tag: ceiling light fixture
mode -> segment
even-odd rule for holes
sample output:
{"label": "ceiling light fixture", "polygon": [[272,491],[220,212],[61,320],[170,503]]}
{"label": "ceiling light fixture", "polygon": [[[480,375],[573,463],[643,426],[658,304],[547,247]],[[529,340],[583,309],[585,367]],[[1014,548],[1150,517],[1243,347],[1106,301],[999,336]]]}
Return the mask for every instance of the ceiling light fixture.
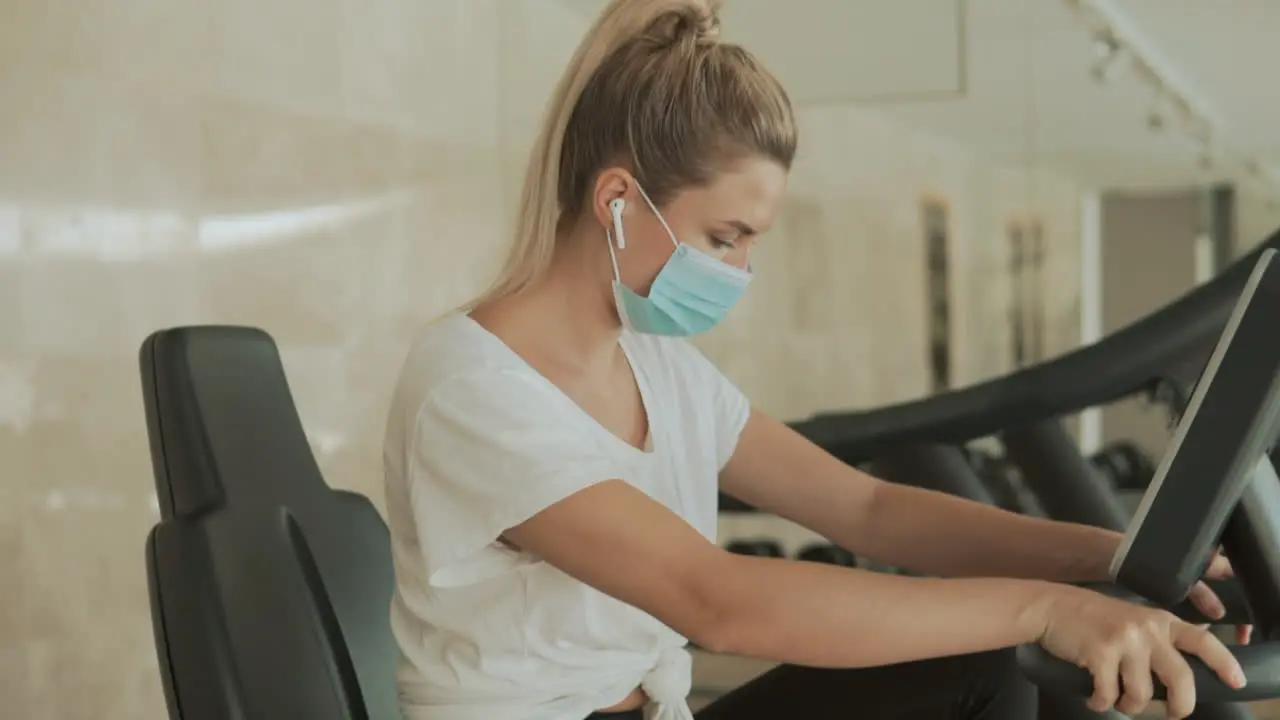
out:
{"label": "ceiling light fixture", "polygon": [[1094,36],[1093,46],[1095,58],[1090,67],[1090,72],[1096,81],[1103,83],[1107,82],[1118,73],[1119,62],[1122,52],[1122,48],[1114,36],[1106,33],[1099,33]]}
{"label": "ceiling light fixture", "polygon": [[1146,120],[1147,128],[1153,132],[1157,133],[1162,132],[1165,128],[1165,121],[1163,116],[1157,109],[1153,109],[1148,114]]}
{"label": "ceiling light fixture", "polygon": [[1130,25],[1126,18],[1101,0],[1063,0],[1066,5],[1078,15],[1089,33],[1093,57],[1089,65],[1089,73],[1099,83],[1110,82],[1119,74],[1121,64],[1126,65],[1131,75],[1151,90],[1153,101],[1144,118],[1147,128],[1154,133],[1165,133],[1194,153],[1198,166],[1205,170],[1217,167],[1256,186],[1261,186],[1273,196],[1280,196],[1280,172],[1273,173],[1254,158],[1228,155],[1220,144],[1221,138],[1216,136],[1215,125],[1208,112],[1196,105],[1152,64],[1136,46],[1142,38],[1125,36],[1118,28]]}

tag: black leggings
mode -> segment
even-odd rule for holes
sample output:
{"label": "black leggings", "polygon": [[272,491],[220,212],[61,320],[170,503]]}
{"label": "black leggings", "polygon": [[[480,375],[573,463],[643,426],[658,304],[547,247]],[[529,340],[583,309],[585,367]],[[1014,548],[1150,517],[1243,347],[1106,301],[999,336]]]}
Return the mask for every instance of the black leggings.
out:
{"label": "black leggings", "polygon": [[[1031,720],[1037,717],[1038,692],[1017,669],[1013,649],[971,655],[941,658],[866,669],[834,670],[781,665],[723,696],[696,713],[697,720],[747,720],[789,718],[800,720],[1007,720]],[[623,713],[596,713],[587,720],[641,720],[641,710]]]}

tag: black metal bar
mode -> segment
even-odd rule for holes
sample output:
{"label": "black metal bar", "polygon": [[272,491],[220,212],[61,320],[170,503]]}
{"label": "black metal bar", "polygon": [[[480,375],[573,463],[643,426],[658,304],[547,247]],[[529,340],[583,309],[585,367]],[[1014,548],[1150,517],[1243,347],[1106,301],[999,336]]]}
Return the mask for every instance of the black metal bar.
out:
{"label": "black metal bar", "polygon": [[995,505],[995,498],[973,471],[961,450],[953,446],[935,445],[914,445],[894,448],[881,453],[872,463],[871,472],[879,478],[897,483],[939,491],[990,505]]}
{"label": "black metal bar", "polygon": [[1024,483],[1035,495],[1048,515],[1055,519],[1122,531],[1128,523],[1128,513],[1106,481],[1081,453],[1061,422],[1056,419],[1050,419],[1006,431],[1000,437],[1008,456],[1021,471]]}
{"label": "black metal bar", "polygon": [[1197,706],[1187,720],[1254,720],[1254,715],[1246,703],[1205,703],[1201,702]]}
{"label": "black metal bar", "polygon": [[1251,609],[1257,635],[1261,639],[1280,640],[1280,483],[1271,459],[1263,458],[1254,473],[1254,478],[1243,494],[1224,531],[1222,539],[1223,550],[1231,561]]}

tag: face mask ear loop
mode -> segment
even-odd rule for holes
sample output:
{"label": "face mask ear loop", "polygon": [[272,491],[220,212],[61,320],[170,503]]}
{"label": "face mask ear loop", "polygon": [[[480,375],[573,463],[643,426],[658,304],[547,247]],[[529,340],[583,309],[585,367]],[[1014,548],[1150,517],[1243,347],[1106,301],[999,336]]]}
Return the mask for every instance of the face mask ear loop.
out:
{"label": "face mask ear loop", "polygon": [[664,228],[675,246],[679,248],[679,243],[674,233],[668,225],[665,219],[645,192],[637,182],[636,187],[641,196]]}
{"label": "face mask ear loop", "polygon": [[611,262],[614,270],[615,278],[614,279],[621,283],[619,267],[617,262],[612,233],[607,227],[606,230],[606,235]]}

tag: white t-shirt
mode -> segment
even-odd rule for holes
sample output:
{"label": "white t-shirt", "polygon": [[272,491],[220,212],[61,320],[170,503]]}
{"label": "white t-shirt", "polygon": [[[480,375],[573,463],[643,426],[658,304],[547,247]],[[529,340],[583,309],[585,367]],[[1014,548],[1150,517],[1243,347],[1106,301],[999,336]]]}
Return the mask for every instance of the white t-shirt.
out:
{"label": "white t-shirt", "polygon": [[686,639],[650,615],[578,581],[545,562],[499,543],[499,534],[576,491],[610,479],[623,479],[669,508],[714,543],[716,537],[718,473],[732,453],[750,412],[744,395],[687,341],[624,332],[620,343],[634,371],[649,416],[650,440],[642,451],[608,431],[496,337],[463,313],[436,320],[413,345],[396,388],[389,417],[384,454],[387,506],[397,580],[391,611],[392,628],[403,655],[397,677],[405,720],[581,720],[598,709],[617,704],[639,685],[647,690],[658,718],[691,717],[685,701],[692,680]]}

